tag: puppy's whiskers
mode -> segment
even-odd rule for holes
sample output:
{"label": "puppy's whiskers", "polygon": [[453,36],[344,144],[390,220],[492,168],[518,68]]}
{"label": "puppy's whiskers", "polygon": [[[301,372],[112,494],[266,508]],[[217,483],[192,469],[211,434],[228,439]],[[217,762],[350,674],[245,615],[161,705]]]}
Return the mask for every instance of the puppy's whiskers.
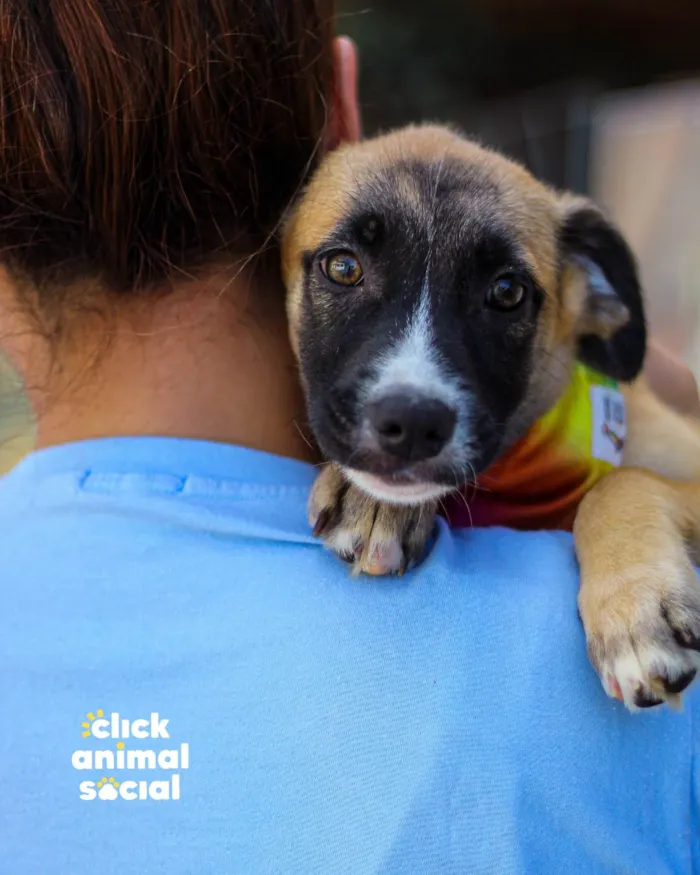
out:
{"label": "puppy's whiskers", "polygon": [[304,432],[302,428],[297,419],[293,419],[292,423],[295,428],[304,442],[311,450],[315,451],[317,448],[307,436]]}
{"label": "puppy's whiskers", "polygon": [[[469,503],[468,499],[464,493],[463,489],[458,487],[456,491],[460,499],[463,503],[467,511],[469,518],[469,527],[474,528],[472,512]],[[457,482],[458,473],[455,469],[454,473],[456,482]]]}

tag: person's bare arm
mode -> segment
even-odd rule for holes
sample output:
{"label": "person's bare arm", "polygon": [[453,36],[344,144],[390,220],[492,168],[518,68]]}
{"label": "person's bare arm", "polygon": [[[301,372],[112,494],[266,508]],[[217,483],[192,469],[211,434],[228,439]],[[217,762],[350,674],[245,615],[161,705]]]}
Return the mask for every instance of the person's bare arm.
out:
{"label": "person's bare arm", "polygon": [[670,406],[682,413],[700,417],[700,398],[697,382],[691,370],[675,356],[657,342],[652,340],[649,344],[644,373],[649,385],[656,394]]}

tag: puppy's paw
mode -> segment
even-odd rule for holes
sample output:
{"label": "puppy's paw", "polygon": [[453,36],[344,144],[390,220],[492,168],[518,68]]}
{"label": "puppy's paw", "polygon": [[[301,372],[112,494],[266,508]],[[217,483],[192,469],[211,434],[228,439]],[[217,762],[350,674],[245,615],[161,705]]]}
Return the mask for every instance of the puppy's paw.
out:
{"label": "puppy's paw", "polygon": [[[700,668],[700,584],[680,539],[676,543],[646,561],[639,561],[604,578],[588,574],[583,563],[579,606],[587,637],[589,655],[608,695],[621,701],[632,711],[667,703],[673,707],[680,708],[682,692],[691,684]],[[648,551],[641,549],[642,557]]]}
{"label": "puppy's paw", "polygon": [[351,563],[355,574],[386,575],[394,573],[401,574],[421,559],[433,528],[436,509],[434,502],[413,507],[394,505],[377,501],[347,481],[339,467],[332,463],[327,465],[317,479],[310,495],[308,514],[315,536],[322,537],[325,545],[345,561]]}
{"label": "puppy's paw", "polygon": [[682,694],[700,670],[700,583],[689,553],[685,523],[687,496],[673,483],[643,470],[620,469],[604,478],[581,502],[574,528],[576,550],[581,568],[579,610],[586,632],[589,654],[608,695],[620,700],[632,711],[665,703],[679,708]]}

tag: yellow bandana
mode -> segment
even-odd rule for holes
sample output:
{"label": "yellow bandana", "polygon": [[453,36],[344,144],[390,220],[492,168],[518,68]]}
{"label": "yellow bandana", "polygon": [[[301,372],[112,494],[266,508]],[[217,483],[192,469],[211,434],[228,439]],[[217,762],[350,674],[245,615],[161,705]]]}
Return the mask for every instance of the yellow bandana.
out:
{"label": "yellow bandana", "polygon": [[479,478],[477,487],[467,487],[449,502],[447,517],[453,527],[498,525],[522,529],[571,529],[578,504],[593,485],[613,468],[620,465],[626,432],[625,404],[616,382],[581,364],[576,364],[568,390],[553,408],[535,424],[528,434],[509,450]]}

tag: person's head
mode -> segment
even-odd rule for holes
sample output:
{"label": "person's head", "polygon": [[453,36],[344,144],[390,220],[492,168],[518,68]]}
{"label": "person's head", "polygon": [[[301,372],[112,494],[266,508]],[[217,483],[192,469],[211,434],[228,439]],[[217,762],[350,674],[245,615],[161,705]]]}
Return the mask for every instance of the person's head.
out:
{"label": "person's head", "polygon": [[[202,298],[202,282],[220,297],[245,275],[247,302],[255,306],[252,269],[275,264],[276,233],[284,211],[302,185],[320,152],[335,141],[356,136],[358,124],[354,90],[355,54],[350,42],[333,40],[334,0],[170,0],[166,4],[133,0],[0,0],[0,296],[3,335],[23,368],[21,349],[37,358],[38,350],[11,341],[30,324],[49,341],[53,365],[85,342],[98,315],[104,327],[129,311],[131,323],[157,332],[162,325],[153,315],[160,305],[172,321],[168,300],[187,300],[189,288]],[[282,287],[273,282],[272,297],[282,305]],[[263,314],[276,306],[266,299]]]}

